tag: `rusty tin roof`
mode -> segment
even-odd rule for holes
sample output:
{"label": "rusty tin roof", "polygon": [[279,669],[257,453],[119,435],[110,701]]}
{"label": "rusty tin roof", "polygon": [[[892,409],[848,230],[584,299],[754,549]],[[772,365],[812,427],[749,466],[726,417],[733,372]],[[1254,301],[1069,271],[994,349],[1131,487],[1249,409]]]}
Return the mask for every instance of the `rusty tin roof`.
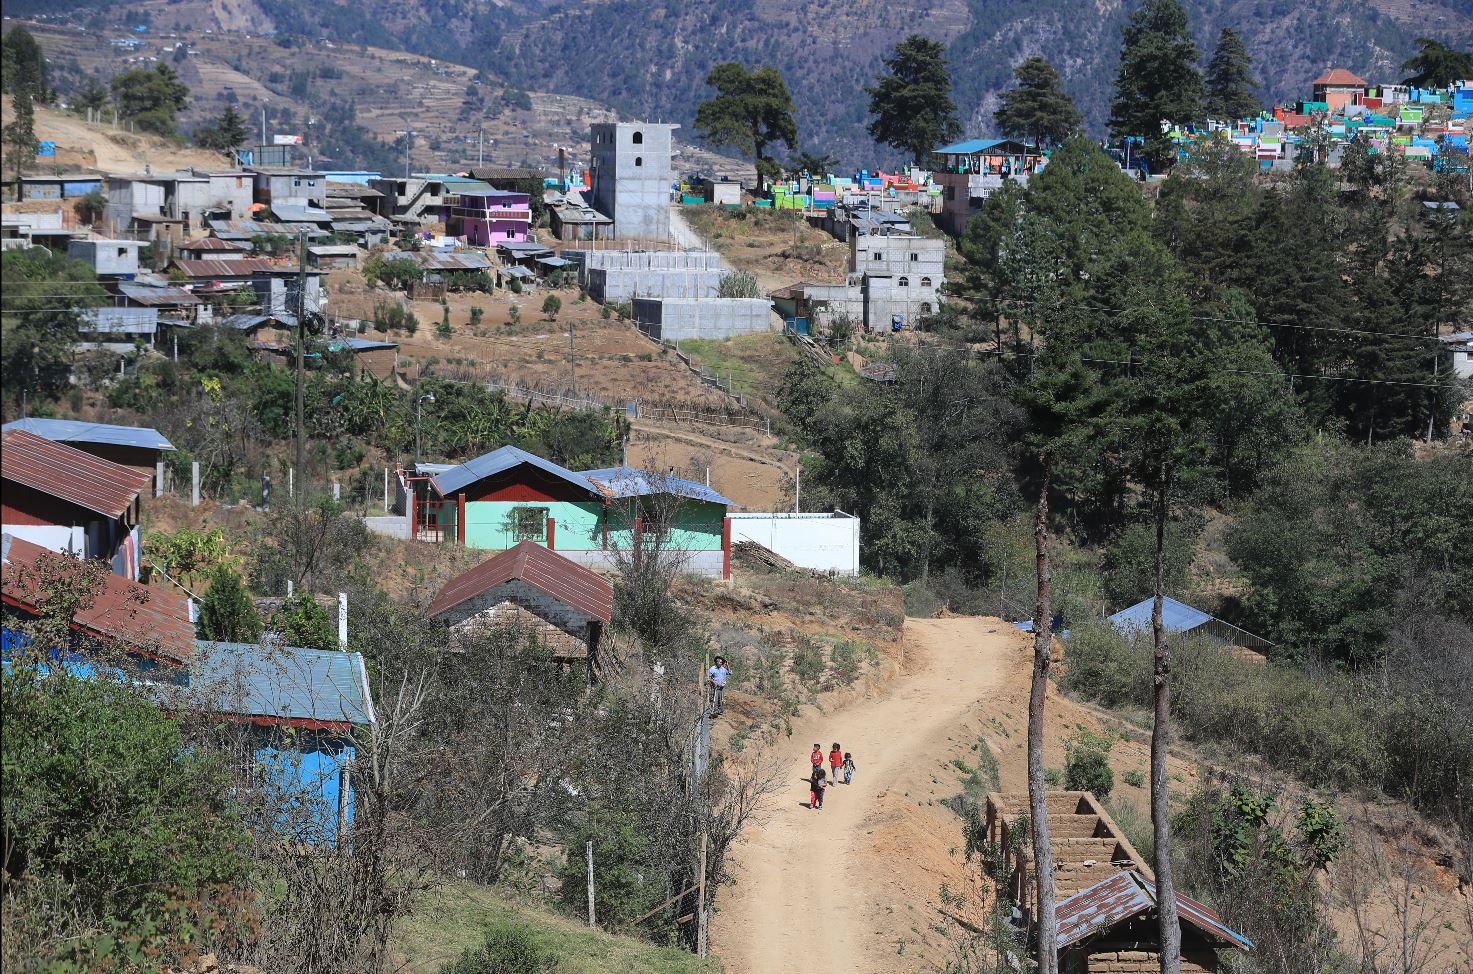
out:
{"label": "rusty tin roof", "polygon": [[121,517],[151,480],[151,475],[19,429],[4,431],[0,451],[0,473],[4,480],[25,486],[112,518]]}
{"label": "rusty tin roof", "polygon": [[436,617],[474,597],[514,580],[520,580],[591,619],[607,624],[612,617],[613,589],[609,582],[594,572],[532,541],[522,541],[514,547],[493,557],[451,580],[439,592],[428,611],[430,617]]}
{"label": "rusty tin roof", "polygon": [[[1157,900],[1155,885],[1133,870],[1120,872],[1059,902],[1056,909],[1060,949],[1081,942],[1131,918],[1155,913]],[[1252,941],[1228,927],[1218,914],[1202,903],[1178,894],[1176,898],[1181,921],[1190,924],[1210,939],[1243,950],[1253,950]]]}

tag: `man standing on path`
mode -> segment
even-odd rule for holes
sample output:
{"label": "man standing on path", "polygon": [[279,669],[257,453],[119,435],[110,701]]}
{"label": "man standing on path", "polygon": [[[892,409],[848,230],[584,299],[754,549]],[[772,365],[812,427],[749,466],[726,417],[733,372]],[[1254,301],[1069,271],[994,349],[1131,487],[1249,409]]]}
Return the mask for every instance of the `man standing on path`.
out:
{"label": "man standing on path", "polygon": [[724,693],[730,674],[730,670],[723,656],[715,656],[714,664],[708,669],[708,681],[712,689],[713,705],[713,715],[720,716],[724,711]]}

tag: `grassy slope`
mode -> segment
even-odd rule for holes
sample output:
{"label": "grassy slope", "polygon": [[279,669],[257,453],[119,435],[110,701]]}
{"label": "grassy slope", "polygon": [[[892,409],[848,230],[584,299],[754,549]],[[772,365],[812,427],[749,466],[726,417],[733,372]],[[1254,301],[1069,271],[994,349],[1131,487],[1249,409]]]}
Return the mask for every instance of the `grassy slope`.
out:
{"label": "grassy slope", "polygon": [[516,926],[526,929],[533,940],[559,958],[558,974],[719,974],[721,967],[717,960],[703,961],[680,949],[655,947],[637,939],[590,930],[574,920],[548,911],[522,906],[492,888],[467,884],[445,887],[426,896],[415,912],[396,929],[392,947],[404,960],[402,969],[413,974],[431,974],[469,948],[477,945],[494,929]]}

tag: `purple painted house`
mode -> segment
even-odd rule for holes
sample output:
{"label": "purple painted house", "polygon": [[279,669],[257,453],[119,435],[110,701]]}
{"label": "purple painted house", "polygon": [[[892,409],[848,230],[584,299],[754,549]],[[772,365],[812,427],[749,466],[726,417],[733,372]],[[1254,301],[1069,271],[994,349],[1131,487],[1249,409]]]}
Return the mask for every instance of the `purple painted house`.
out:
{"label": "purple painted house", "polygon": [[531,218],[529,194],[494,189],[478,190],[446,196],[442,210],[448,236],[465,237],[467,243],[479,246],[492,246],[505,241],[524,242],[529,238]]}

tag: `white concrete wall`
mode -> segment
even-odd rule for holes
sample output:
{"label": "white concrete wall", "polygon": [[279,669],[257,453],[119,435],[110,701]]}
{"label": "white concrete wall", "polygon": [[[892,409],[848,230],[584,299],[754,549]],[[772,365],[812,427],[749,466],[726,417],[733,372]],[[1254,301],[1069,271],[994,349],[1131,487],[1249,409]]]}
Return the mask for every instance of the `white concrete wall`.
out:
{"label": "white concrete wall", "polygon": [[860,570],[860,519],[851,515],[838,513],[751,513],[728,513],[733,544],[745,540],[756,542],[801,567],[844,575],[858,575]]}
{"label": "white concrete wall", "polygon": [[725,339],[745,334],[765,331],[771,329],[771,305],[768,300],[756,298],[707,298],[703,299],[659,298],[654,299],[634,298],[633,313],[639,328],[654,339],[668,341],[698,339]]}
{"label": "white concrete wall", "polygon": [[81,559],[87,548],[86,531],[84,527],[77,527],[4,523],[0,528],[3,532],[53,551],[71,554]]}

